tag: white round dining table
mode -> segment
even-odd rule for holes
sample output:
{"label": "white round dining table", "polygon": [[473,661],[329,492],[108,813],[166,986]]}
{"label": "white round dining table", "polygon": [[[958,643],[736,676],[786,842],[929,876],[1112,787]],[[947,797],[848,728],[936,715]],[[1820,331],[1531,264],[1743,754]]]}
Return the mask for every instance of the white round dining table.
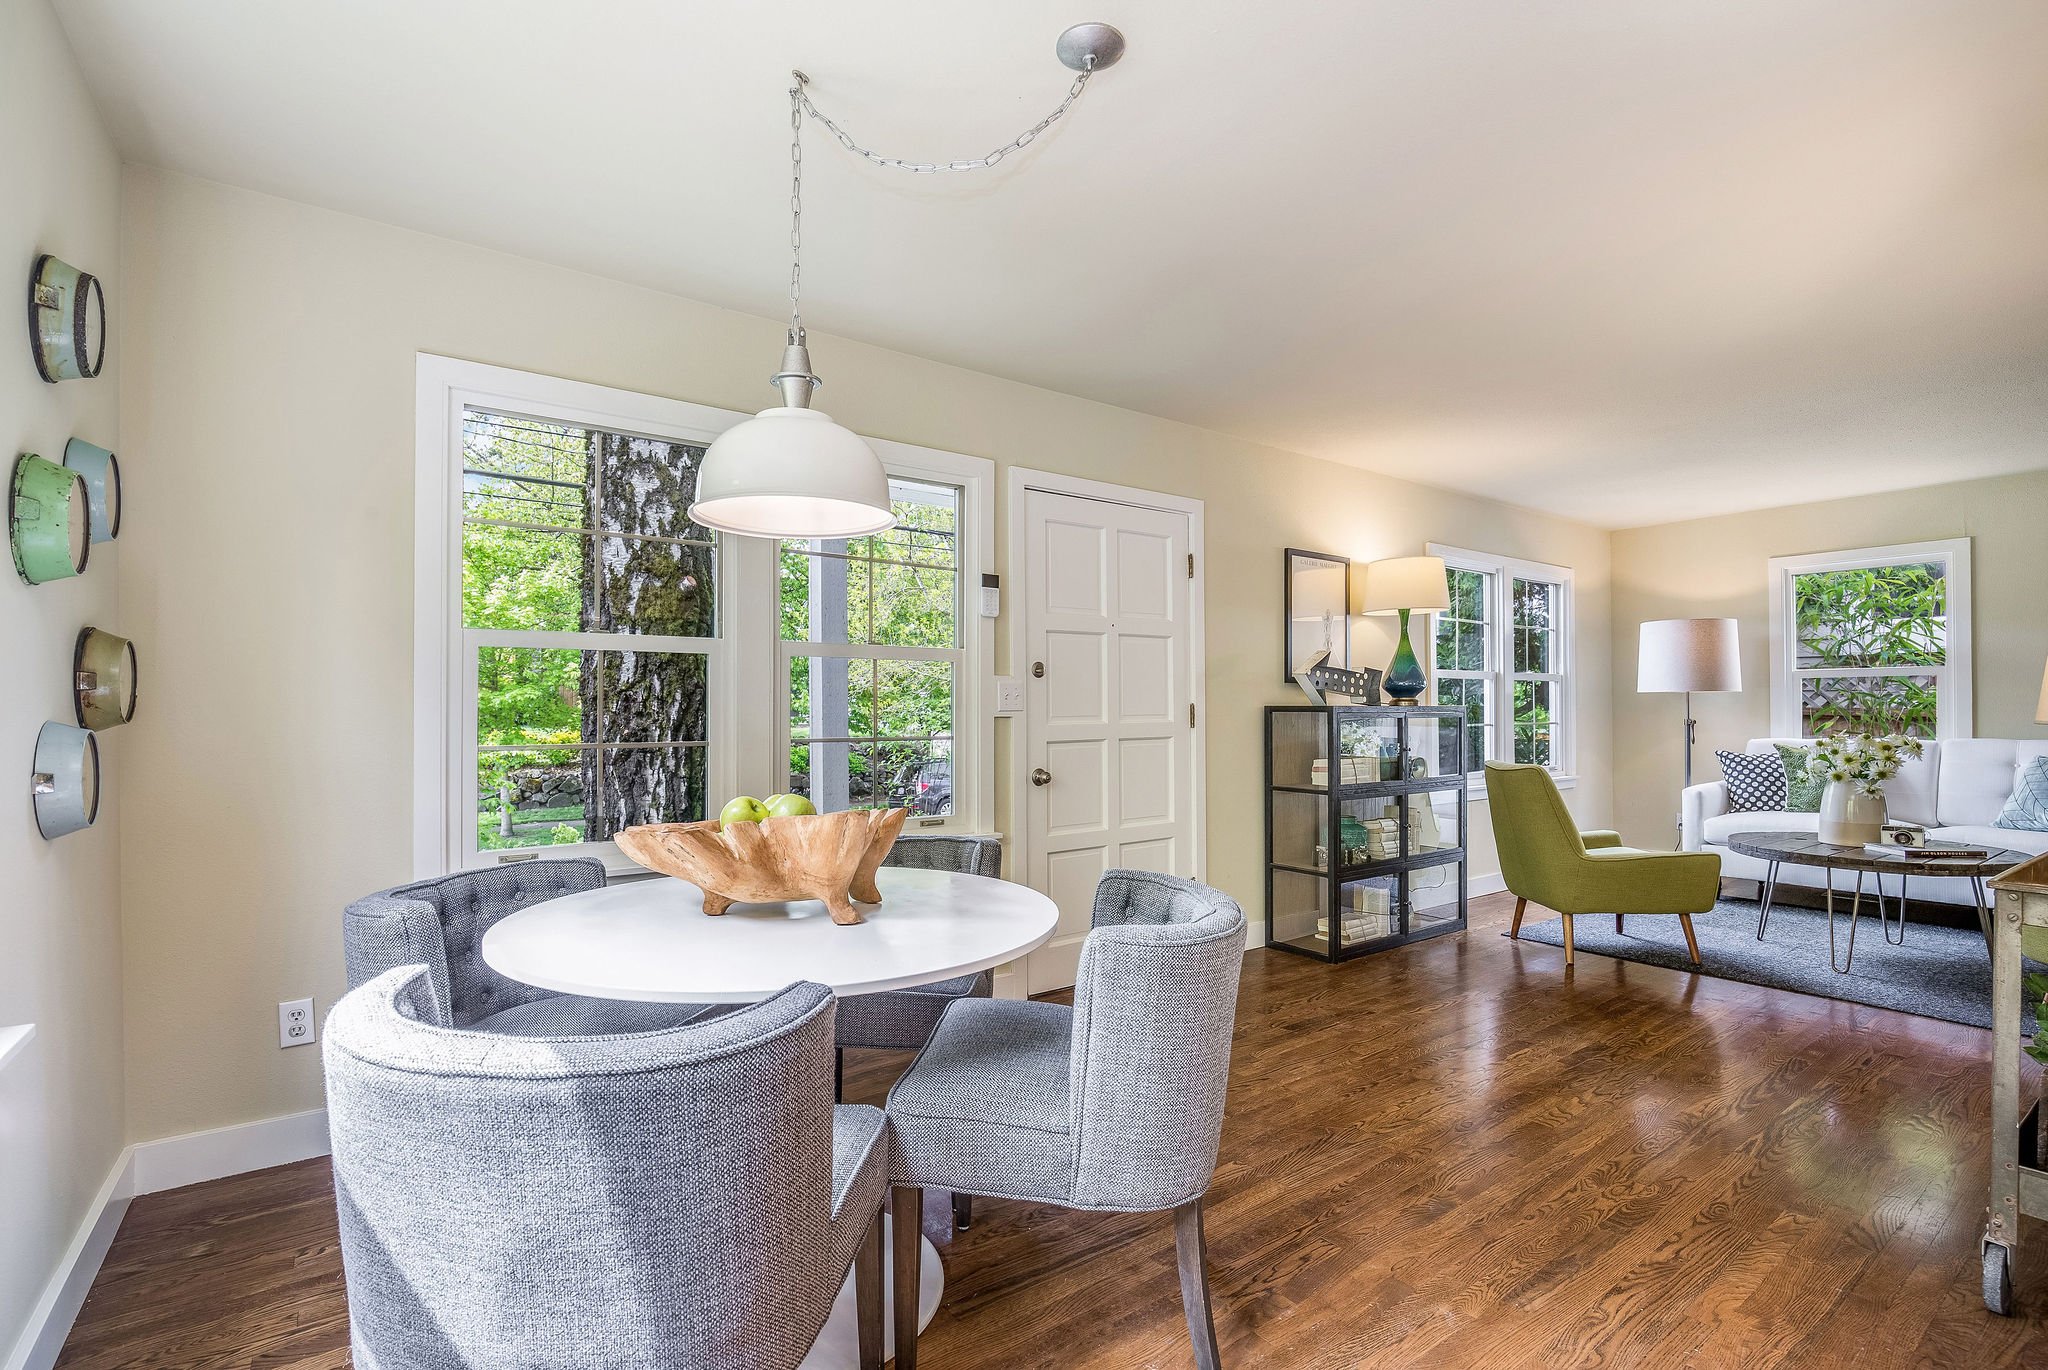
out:
{"label": "white round dining table", "polygon": [[502,919],[486,932],[480,948],[485,963],[511,979],[554,991],[596,998],[667,1002],[742,1003],[761,1001],[797,980],[823,984],[844,997],[937,982],[1000,965],[1039,947],[1053,936],[1059,912],[1051,900],[1029,886],[958,872],[885,867],[876,874],[883,902],[858,906],[865,918],[859,925],[835,925],[820,900],[734,905],[725,915],[706,916],[698,887],[670,877],[625,881],[531,905]]}
{"label": "white round dining table", "polygon": [[[882,903],[861,906],[862,924],[834,925],[821,900],[735,905],[724,915],[705,916],[699,888],[673,877],[625,881],[535,904],[503,918],[486,932],[480,948],[486,964],[509,978],[571,995],[625,1000],[743,1004],[763,1000],[797,980],[823,984],[842,997],[938,982],[1003,964],[1043,945],[1057,929],[1058,909],[1051,899],[1027,886],[963,873],[886,866],[876,873]],[[837,1370],[858,1365],[858,1344],[851,1274],[800,1370]],[[920,1330],[932,1319],[942,1296],[945,1271],[929,1238],[921,1242]],[[893,1319],[884,1311],[885,1355],[894,1355]],[[885,1310],[891,1306],[893,1272],[885,1260]]]}

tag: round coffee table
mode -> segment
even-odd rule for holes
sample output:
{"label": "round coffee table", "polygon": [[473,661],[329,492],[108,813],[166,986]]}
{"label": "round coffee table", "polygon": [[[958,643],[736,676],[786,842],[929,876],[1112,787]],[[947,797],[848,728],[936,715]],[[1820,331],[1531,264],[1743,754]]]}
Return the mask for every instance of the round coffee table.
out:
{"label": "round coffee table", "polygon": [[[1990,912],[1983,881],[2030,859],[2025,853],[1995,848],[1985,856],[1959,857],[1908,854],[1913,851],[1935,851],[1955,845],[1936,843],[1921,849],[1898,848],[1897,853],[1875,853],[1860,845],[1839,845],[1821,842],[1814,833],[1768,831],[1735,833],[1726,840],[1729,850],[1767,862],[1756,934],[1763,941],[1782,863],[1824,868],[1831,968],[1844,975],[1852,969],[1864,874],[1872,874],[1881,933],[1890,945],[1904,944],[1907,880],[1914,876],[1969,879],[1980,926],[1989,946],[1991,933]],[[1837,960],[1833,872],[1855,872],[1845,957]],[[1884,876],[1897,873],[1900,883],[1895,905],[1897,936],[1885,911]]]}

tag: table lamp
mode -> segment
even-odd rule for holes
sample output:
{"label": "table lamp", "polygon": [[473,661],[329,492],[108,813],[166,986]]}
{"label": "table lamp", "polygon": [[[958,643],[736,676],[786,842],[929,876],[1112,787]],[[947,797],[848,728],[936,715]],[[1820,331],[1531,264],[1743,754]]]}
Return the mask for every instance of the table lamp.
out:
{"label": "table lamp", "polygon": [[1382,683],[1391,704],[1416,705],[1428,681],[1410,642],[1409,619],[1411,612],[1440,612],[1450,608],[1445,562],[1440,558],[1426,555],[1381,560],[1367,564],[1353,585],[1353,612],[1362,615],[1399,614],[1399,641]]}
{"label": "table lamp", "polygon": [[1732,692],[1741,690],[1738,623],[1734,618],[1696,618],[1646,621],[1639,626],[1638,692],[1675,692],[1685,694],[1685,786],[1692,785],[1692,758],[1697,722],[1691,713],[1690,694],[1694,692]]}

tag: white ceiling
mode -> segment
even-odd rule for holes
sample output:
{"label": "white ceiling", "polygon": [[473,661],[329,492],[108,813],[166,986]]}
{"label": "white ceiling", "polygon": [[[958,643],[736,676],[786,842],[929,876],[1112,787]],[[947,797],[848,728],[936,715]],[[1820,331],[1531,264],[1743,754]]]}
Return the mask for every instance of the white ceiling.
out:
{"label": "white ceiling", "polygon": [[804,67],[820,105],[882,151],[923,159],[976,155],[1033,123],[1065,90],[1051,40],[1079,18],[1117,22],[1131,50],[1030,153],[968,178],[915,178],[863,165],[807,127],[806,316],[813,327],[1278,445],[1617,527],[2048,465],[2048,5],[2014,0],[1463,0],[1003,0],[710,0],[54,0],[125,152],[133,158],[771,316],[786,307],[787,70]]}

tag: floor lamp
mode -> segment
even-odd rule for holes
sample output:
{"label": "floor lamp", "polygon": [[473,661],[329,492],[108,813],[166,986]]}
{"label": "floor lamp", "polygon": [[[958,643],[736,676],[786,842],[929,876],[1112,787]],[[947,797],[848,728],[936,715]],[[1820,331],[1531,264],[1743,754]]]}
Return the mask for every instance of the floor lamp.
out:
{"label": "floor lamp", "polygon": [[1638,676],[1638,693],[1682,693],[1685,697],[1685,787],[1692,786],[1692,764],[1697,722],[1692,716],[1690,694],[1697,692],[1728,692],[1741,690],[1738,623],[1734,618],[1694,618],[1647,621],[1640,625]]}

